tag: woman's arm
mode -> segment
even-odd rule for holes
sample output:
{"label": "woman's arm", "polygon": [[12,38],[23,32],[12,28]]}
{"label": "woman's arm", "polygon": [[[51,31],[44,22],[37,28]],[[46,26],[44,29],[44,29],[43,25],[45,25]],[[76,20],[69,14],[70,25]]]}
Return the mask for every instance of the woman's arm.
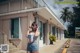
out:
{"label": "woman's arm", "polygon": [[27,32],[27,35],[29,35],[31,30],[33,29],[29,28]]}
{"label": "woman's arm", "polygon": [[27,38],[30,33],[31,28],[30,30],[30,27],[27,31],[26,36]]}
{"label": "woman's arm", "polygon": [[39,29],[38,31],[38,27],[35,33],[35,36],[39,36],[40,34]]}
{"label": "woman's arm", "polygon": [[27,37],[29,34],[29,29],[27,32]]}
{"label": "woman's arm", "polygon": [[31,29],[29,29],[27,33],[28,42],[30,43],[33,42],[33,35],[30,34]]}

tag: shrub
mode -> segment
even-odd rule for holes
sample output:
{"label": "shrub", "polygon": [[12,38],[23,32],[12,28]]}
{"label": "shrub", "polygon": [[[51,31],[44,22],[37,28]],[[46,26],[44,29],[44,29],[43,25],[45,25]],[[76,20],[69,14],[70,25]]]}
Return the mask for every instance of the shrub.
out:
{"label": "shrub", "polygon": [[51,35],[50,33],[49,37],[50,41],[52,41],[56,42],[56,36],[55,35]]}

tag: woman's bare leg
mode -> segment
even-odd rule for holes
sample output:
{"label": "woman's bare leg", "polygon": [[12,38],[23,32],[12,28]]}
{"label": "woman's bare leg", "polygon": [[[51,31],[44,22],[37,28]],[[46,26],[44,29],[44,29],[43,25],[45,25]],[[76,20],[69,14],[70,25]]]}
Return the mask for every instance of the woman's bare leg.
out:
{"label": "woman's bare leg", "polygon": [[28,50],[27,53],[30,53]]}
{"label": "woman's bare leg", "polygon": [[29,52],[32,53],[32,52],[33,51]]}
{"label": "woman's bare leg", "polygon": [[32,51],[27,51],[27,53],[32,53]]}
{"label": "woman's bare leg", "polygon": [[29,53],[28,50],[27,53]]}
{"label": "woman's bare leg", "polygon": [[31,53],[39,53],[39,51],[34,51]]}

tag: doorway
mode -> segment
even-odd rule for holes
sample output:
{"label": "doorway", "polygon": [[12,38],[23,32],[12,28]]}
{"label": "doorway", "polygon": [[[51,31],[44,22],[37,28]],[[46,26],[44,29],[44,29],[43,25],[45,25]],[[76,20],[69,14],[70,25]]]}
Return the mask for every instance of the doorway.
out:
{"label": "doorway", "polygon": [[40,31],[39,42],[40,43],[39,45],[41,48],[44,44],[45,46],[45,34],[46,30],[45,27],[46,29],[46,24],[41,21],[40,20],[39,27]]}

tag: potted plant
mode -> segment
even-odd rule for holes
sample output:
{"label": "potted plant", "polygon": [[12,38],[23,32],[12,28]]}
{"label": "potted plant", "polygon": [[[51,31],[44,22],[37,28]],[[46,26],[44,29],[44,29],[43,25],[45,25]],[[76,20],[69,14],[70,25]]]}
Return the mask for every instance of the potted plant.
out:
{"label": "potted plant", "polygon": [[53,42],[56,42],[56,36],[51,34],[49,36],[50,44],[53,44]]}

